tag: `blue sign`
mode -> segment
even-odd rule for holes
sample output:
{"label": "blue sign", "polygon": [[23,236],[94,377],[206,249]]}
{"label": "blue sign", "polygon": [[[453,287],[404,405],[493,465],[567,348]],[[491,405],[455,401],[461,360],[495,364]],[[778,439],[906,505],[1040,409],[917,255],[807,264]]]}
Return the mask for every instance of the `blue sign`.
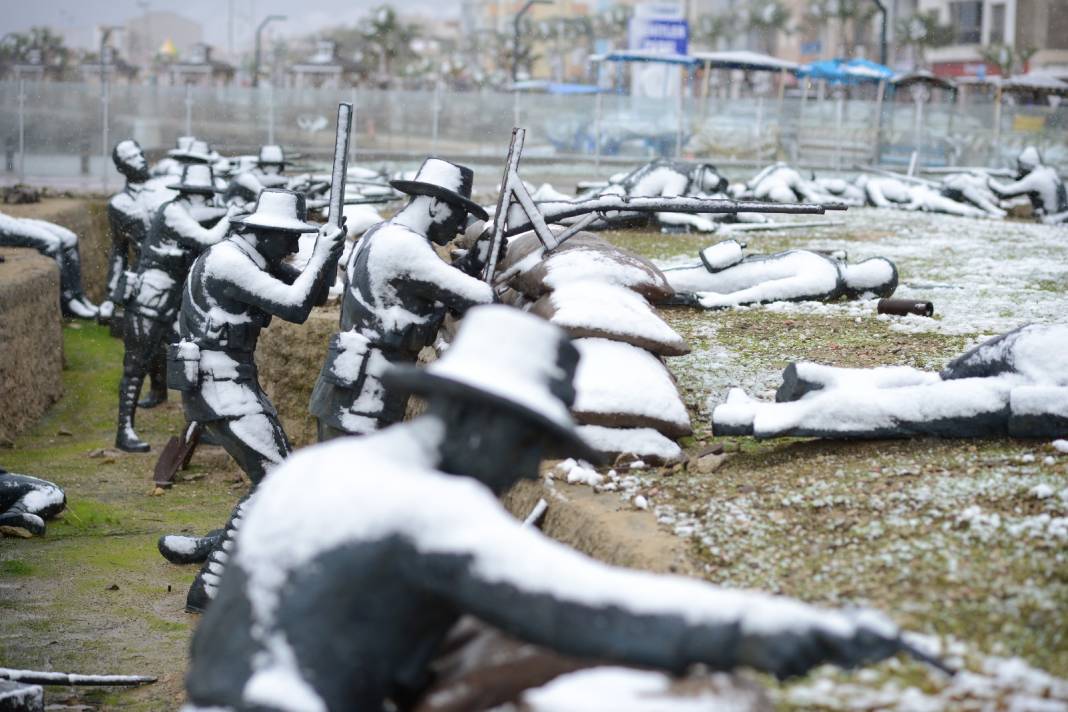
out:
{"label": "blue sign", "polygon": [[822,43],[819,39],[814,41],[802,42],[800,46],[800,51],[802,55],[818,55],[822,50]]}
{"label": "blue sign", "polygon": [[683,55],[687,54],[688,50],[689,29],[687,20],[665,19],[652,19],[643,23],[638,43],[638,49],[652,50]]}

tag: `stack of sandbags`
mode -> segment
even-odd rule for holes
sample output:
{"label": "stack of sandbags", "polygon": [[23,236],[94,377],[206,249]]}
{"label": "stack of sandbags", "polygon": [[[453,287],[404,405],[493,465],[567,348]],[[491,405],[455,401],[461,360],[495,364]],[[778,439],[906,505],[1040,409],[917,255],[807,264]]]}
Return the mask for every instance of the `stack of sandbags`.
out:
{"label": "stack of sandbags", "polygon": [[650,304],[669,298],[674,292],[662,273],[653,264],[592,234],[581,231],[547,256],[532,232],[512,238],[498,274],[510,275],[508,301],[556,324],[569,333],[581,355],[575,381],[577,396],[572,410],[584,437],[596,448],[613,458],[625,452],[652,464],[679,459],[681,450],[674,440],[692,433],[689,416],[662,358],[687,354],[690,350],[683,339],[658,316]]}

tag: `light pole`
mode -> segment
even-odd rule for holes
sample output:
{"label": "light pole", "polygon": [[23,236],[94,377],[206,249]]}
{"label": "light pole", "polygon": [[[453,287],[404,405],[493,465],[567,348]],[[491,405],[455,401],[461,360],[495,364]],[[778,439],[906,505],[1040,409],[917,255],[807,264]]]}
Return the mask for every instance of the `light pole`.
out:
{"label": "light pole", "polygon": [[283,21],[288,18],[283,15],[269,15],[260,22],[257,28],[255,38],[254,65],[253,71],[252,86],[259,87],[259,76],[261,60],[261,38],[262,32],[268,23],[276,20]]}
{"label": "light pole", "polygon": [[519,42],[521,21],[523,17],[531,8],[535,4],[552,4],[552,0],[527,0],[517,13],[514,19],[513,30],[513,36],[514,40],[513,49],[513,55],[512,78],[513,82],[518,82],[518,73],[520,53],[520,46]]}
{"label": "light pole", "polygon": [[102,187],[105,192],[107,191],[109,144],[109,98],[107,68],[107,43],[113,31],[120,31],[124,28],[118,26],[102,26],[99,53],[101,88],[102,116],[102,160],[101,171]]}

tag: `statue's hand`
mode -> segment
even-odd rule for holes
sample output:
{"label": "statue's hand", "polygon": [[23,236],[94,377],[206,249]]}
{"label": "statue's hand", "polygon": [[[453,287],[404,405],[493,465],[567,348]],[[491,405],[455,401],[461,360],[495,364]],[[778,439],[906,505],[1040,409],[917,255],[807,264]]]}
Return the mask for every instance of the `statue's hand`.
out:
{"label": "statue's hand", "polygon": [[329,223],[320,227],[314,249],[316,251],[331,259],[339,257],[344,247],[347,231],[347,227],[344,223],[340,226],[335,226]]}
{"label": "statue's hand", "polygon": [[829,663],[848,668],[883,660],[902,651],[903,645],[896,627],[876,614],[865,612],[855,614],[827,612],[825,620],[821,617],[772,627],[759,624],[751,631],[743,630],[738,649],[738,664],[770,673],[781,679],[801,675],[820,665]]}

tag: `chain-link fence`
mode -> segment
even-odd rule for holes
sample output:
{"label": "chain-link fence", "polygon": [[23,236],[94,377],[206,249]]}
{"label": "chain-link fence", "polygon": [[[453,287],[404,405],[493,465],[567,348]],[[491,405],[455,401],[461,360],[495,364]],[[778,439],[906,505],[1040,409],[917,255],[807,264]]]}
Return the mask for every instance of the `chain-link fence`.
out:
{"label": "chain-link fence", "polygon": [[190,133],[209,140],[225,155],[252,153],[263,143],[277,142],[310,161],[331,155],[336,102],[353,101],[356,107],[353,143],[356,160],[414,162],[427,154],[494,163],[503,160],[513,124],[528,128],[525,160],[587,170],[634,163],[655,156],[685,156],[727,165],[754,166],[781,159],[803,167],[849,170],[856,163],[902,166],[919,150],[922,165],[1008,165],[1023,146],[1031,143],[1043,150],[1048,163],[1068,169],[1068,107],[1001,106],[990,103],[916,105],[909,101],[775,98],[651,100],[613,94],[564,96],[539,94],[351,89],[195,88],[109,85],[106,94],[98,83],[26,82],[0,82],[0,138],[6,155],[0,179],[96,187],[106,176],[113,186],[119,182],[107,156],[115,141],[132,136],[151,154],[173,147],[176,136]]}

